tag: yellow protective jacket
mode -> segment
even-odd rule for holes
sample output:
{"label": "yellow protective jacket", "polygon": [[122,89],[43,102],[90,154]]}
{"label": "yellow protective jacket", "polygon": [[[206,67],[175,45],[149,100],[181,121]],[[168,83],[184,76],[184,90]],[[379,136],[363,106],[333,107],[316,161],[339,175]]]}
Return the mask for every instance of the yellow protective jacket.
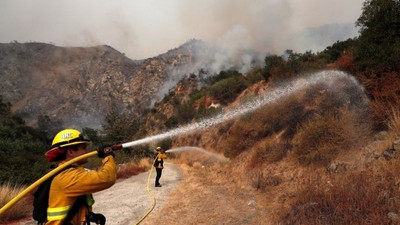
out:
{"label": "yellow protective jacket", "polygon": [[163,169],[163,159],[166,159],[167,157],[165,153],[158,153],[157,156],[156,160],[155,165],[156,168],[160,168]]}
{"label": "yellow protective jacket", "polygon": [[[63,224],[70,208],[79,196],[86,195],[106,189],[112,186],[116,182],[117,172],[116,164],[113,156],[107,156],[102,160],[103,166],[98,170],[87,170],[81,166],[73,167],[63,171],[54,178],[51,184],[49,195],[49,206],[47,212],[48,216],[46,225],[58,225]],[[75,225],[79,225],[83,223],[89,210],[88,206],[82,206],[77,214],[71,219],[71,224]]]}

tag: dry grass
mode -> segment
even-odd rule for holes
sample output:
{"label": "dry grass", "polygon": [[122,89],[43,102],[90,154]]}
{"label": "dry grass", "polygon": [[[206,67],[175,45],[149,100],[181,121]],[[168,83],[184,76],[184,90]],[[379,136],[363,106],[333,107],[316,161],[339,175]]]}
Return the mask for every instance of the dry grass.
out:
{"label": "dry grass", "polygon": [[392,224],[388,216],[389,212],[398,213],[400,203],[398,190],[399,174],[400,171],[399,160],[390,164],[385,162],[378,166],[373,170],[359,171],[355,171],[339,175],[334,175],[323,178],[317,177],[313,173],[314,178],[309,180],[310,181],[299,194],[289,213],[283,217],[284,224],[355,224]]}
{"label": "dry grass", "polygon": [[393,135],[395,137],[399,138],[400,136],[400,108],[392,108],[392,112],[390,117],[388,125],[389,129]]}
{"label": "dry grass", "polygon": [[275,139],[275,140],[268,141],[268,140],[263,143],[259,146],[255,147],[256,150],[252,157],[251,162],[248,164],[252,167],[259,167],[263,164],[267,162],[268,163],[272,163],[277,162],[281,160],[286,156],[287,152],[290,148],[290,147],[287,142],[279,141]]}
{"label": "dry grass", "polygon": [[[321,84],[261,109],[234,122],[212,141],[217,142],[215,151],[231,153],[231,161],[225,165],[209,164],[204,167],[188,156],[189,163],[185,165],[185,179],[168,200],[168,206],[150,220],[147,224],[165,223],[170,224],[322,224],[326,225],[341,224],[394,224],[389,220],[388,213],[393,212],[399,214],[400,202],[400,157],[396,156],[390,159],[383,157],[383,153],[392,146],[394,138],[399,135],[400,123],[400,110],[392,110],[389,124],[390,132],[386,139],[372,142],[370,138],[371,131],[368,107],[374,104],[367,104],[363,90],[344,80],[331,88]],[[332,162],[345,163],[346,167],[342,170],[333,172],[327,170],[327,166]],[[395,96],[392,90],[398,90],[399,86],[393,89],[386,88],[380,97],[388,97],[386,103]],[[386,120],[388,114],[387,107],[380,104],[377,112],[384,112]],[[252,208],[246,204],[252,199],[256,199],[256,207]],[[342,58],[343,68],[352,62],[347,58]]]}
{"label": "dry grass", "polygon": [[120,179],[128,178],[130,177],[146,171],[152,166],[152,159],[148,159],[144,158],[139,163],[131,162],[119,165],[118,166],[117,176],[119,180]]}
{"label": "dry grass", "polygon": [[390,119],[393,108],[398,108],[400,104],[400,76],[399,72],[394,72],[392,73],[384,74],[380,77],[374,78],[373,79],[363,78],[366,88],[374,100],[371,104],[371,108],[373,109],[373,114],[375,125],[376,130],[383,130],[387,129],[387,123]]}
{"label": "dry grass", "polygon": [[300,125],[292,141],[293,149],[294,153],[298,156],[300,164],[306,165],[327,166],[337,155],[343,151],[349,151],[359,146],[369,133],[368,126],[364,126],[364,124],[360,124],[356,114],[347,110],[341,110],[340,114],[331,113],[327,113],[323,115],[318,115],[313,119],[306,122]]}
{"label": "dry grass", "polygon": [[[32,211],[33,198],[29,195],[25,196],[27,197],[24,197],[18,202],[0,216],[0,222],[3,222],[15,220],[23,218],[29,215]],[[6,204],[26,188],[27,187],[19,186],[13,186],[9,184],[5,184],[0,187],[0,207],[2,207]]]}
{"label": "dry grass", "polygon": [[[251,192],[237,187],[235,183],[236,178],[228,176],[229,166],[222,166],[218,164],[200,169],[186,166],[188,165],[183,166],[185,178],[174,192],[168,198],[168,204],[157,213],[151,214],[149,218],[145,220],[143,224],[172,224],[176,225],[185,224],[261,224],[266,224],[265,211],[258,210],[258,206],[264,204],[261,196],[255,192]],[[248,204],[251,200],[255,200],[256,206],[249,206]]]}

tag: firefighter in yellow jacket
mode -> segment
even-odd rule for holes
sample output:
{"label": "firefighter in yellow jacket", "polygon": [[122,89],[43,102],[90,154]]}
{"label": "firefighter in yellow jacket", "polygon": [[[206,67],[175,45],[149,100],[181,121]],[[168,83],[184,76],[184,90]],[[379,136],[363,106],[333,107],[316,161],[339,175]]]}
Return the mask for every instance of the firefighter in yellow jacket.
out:
{"label": "firefighter in yellow jacket", "polygon": [[155,187],[160,187],[162,186],[159,181],[161,177],[163,168],[163,159],[166,159],[167,157],[165,153],[164,152],[161,147],[157,147],[156,150],[157,155],[154,164],[155,169],[156,167],[156,172]]}
{"label": "firefighter in yellow jacket", "polygon": [[[100,191],[109,188],[116,182],[117,174],[117,170],[113,152],[109,146],[98,149],[98,155],[102,160],[102,167],[97,170],[87,170],[81,166],[87,162],[87,159],[82,159],[69,168],[58,174],[53,180],[50,187],[49,198],[49,203],[47,211],[47,220],[46,225],[57,225],[61,224],[76,225],[89,224],[91,220],[97,224],[105,224],[105,216],[91,212],[91,206],[95,203],[91,193]],[[78,130],[72,129],[66,129],[61,131],[54,137],[51,149],[46,154],[47,161],[56,162],[60,165],[74,158],[87,153],[86,147],[90,141],[84,138]]]}

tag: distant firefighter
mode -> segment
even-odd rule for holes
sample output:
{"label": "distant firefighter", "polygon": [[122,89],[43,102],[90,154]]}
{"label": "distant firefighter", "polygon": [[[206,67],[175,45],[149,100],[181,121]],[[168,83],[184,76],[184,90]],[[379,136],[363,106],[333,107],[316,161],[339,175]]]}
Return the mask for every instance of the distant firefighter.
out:
{"label": "distant firefighter", "polygon": [[157,147],[156,150],[157,155],[155,159],[154,166],[156,169],[156,173],[157,173],[155,181],[155,187],[160,187],[162,186],[159,182],[160,179],[162,174],[163,166],[164,161],[162,160],[167,158],[167,157],[164,151],[161,147]]}

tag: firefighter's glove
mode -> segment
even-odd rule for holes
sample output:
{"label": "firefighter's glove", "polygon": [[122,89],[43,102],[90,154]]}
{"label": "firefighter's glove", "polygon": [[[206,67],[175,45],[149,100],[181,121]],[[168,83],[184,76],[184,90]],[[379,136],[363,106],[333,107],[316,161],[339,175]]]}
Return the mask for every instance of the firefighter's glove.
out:
{"label": "firefighter's glove", "polygon": [[105,158],[106,156],[113,155],[111,156],[115,157],[112,146],[108,145],[104,145],[106,146],[103,146],[97,150],[98,154],[98,157],[101,158]]}

